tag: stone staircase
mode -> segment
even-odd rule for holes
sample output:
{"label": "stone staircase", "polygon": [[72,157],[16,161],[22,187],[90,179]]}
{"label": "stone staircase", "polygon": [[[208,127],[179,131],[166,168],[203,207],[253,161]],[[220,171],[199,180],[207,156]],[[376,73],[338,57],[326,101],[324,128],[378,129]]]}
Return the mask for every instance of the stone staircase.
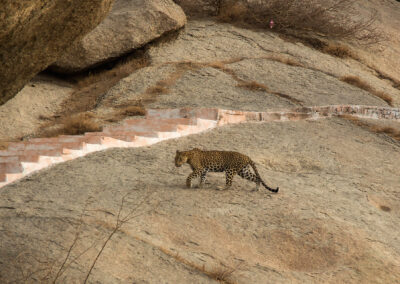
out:
{"label": "stone staircase", "polygon": [[128,119],[118,126],[105,127],[102,132],[92,132],[74,136],[70,135],[65,135],[49,138],[35,138],[28,141],[11,143],[6,150],[0,150],[0,187],[19,179],[33,172],[54,164],[70,160],[90,153],[115,147],[138,147],[150,145],[164,140],[201,132],[215,127],[234,123],[264,121],[288,121],[310,119],[317,119],[346,114],[359,117],[381,119],[400,120],[400,108],[389,108],[362,106],[323,106],[321,107],[308,107],[266,112],[256,112],[225,110],[213,108],[193,109],[189,108],[175,109],[149,109],[145,118]]}

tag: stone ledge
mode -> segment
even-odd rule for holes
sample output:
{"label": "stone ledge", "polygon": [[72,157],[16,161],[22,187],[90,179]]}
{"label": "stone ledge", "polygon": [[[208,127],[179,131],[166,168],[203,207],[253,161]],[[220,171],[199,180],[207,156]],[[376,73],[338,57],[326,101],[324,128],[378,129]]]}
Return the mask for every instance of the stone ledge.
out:
{"label": "stone ledge", "polygon": [[113,127],[106,127],[103,132],[94,132],[76,136],[66,135],[50,138],[35,138],[28,141],[11,143],[7,150],[0,150],[0,187],[19,179],[33,172],[52,165],[86,155],[86,154],[115,147],[140,147],[150,145],[168,139],[181,137],[186,135],[198,133],[212,128],[229,124],[248,122],[260,122],[310,120],[342,115],[349,115],[362,118],[385,119],[400,121],[400,109],[383,107],[351,105],[332,105],[328,106],[304,107],[292,109],[275,110],[267,112],[259,112],[227,110],[212,108],[193,109],[189,108],[175,109],[149,109],[145,119],[127,119],[121,125]]}

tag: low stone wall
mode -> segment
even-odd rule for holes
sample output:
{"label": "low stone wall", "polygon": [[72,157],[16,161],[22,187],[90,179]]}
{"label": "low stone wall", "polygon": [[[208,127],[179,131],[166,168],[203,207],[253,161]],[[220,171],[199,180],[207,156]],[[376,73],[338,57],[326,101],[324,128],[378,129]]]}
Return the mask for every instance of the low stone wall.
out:
{"label": "low stone wall", "polygon": [[224,110],[219,110],[218,121],[218,125],[222,125],[228,123],[232,123],[246,121],[263,121],[267,122],[272,121],[292,121],[310,119],[318,119],[336,116],[347,115],[363,118],[382,119],[395,120],[400,121],[400,108],[392,108],[368,106],[350,105],[333,105],[327,106],[304,107],[292,109],[285,109],[277,111],[263,112],[253,112]]}
{"label": "low stone wall", "polygon": [[349,115],[363,118],[386,119],[400,121],[400,109],[379,107],[346,105],[339,105],[335,106],[326,106],[306,107],[265,112],[258,112],[227,110],[213,108],[193,109],[189,108],[175,109],[149,109],[145,119],[127,119],[120,126],[107,127],[101,132],[92,132],[74,136],[63,135],[58,137],[48,138],[35,138],[25,142],[11,143],[7,150],[0,150],[0,187],[19,179],[33,172],[54,164],[81,157],[89,153],[115,147],[138,147],[150,145],[164,140],[201,132],[209,129],[227,124],[251,122],[294,121],[308,119],[312,120],[342,115]]}

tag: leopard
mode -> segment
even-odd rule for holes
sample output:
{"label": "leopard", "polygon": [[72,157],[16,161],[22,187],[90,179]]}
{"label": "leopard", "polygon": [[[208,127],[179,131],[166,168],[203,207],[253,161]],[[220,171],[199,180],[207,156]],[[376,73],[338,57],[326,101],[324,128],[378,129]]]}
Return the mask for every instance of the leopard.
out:
{"label": "leopard", "polygon": [[[271,192],[276,193],[279,191],[279,187],[275,188],[271,188],[262,180],[254,162],[247,156],[238,152],[230,151],[219,151],[215,150],[209,151],[204,151],[198,148],[193,148],[192,150],[184,151],[176,150],[175,163],[175,167],[181,167],[183,164],[188,163],[192,169],[192,173],[190,173],[186,180],[186,186],[191,189],[192,185],[192,179],[200,177],[200,181],[198,187],[201,188],[206,184],[206,176],[208,172],[225,172],[226,176],[226,184],[224,188],[218,187],[216,188],[222,190],[231,189],[233,178],[236,174],[243,178],[256,183],[256,187],[253,191],[258,191],[261,184]],[[254,173],[252,173],[250,167],[253,169]]]}

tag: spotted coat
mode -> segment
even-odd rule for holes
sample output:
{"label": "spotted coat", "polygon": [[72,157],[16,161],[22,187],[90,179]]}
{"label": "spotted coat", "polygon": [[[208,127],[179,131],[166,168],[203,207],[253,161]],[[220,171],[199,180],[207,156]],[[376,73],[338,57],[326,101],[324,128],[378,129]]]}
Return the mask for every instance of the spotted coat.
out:
{"label": "spotted coat", "polygon": [[[206,182],[206,174],[209,172],[226,172],[226,185],[225,189],[228,189],[232,184],[233,177],[237,174],[241,177],[256,183],[256,190],[258,190],[260,183],[267,189],[273,192],[278,192],[279,188],[274,189],[266,185],[264,181],[261,178],[253,161],[247,156],[238,152],[226,151],[203,151],[197,148],[187,151],[176,151],[175,162],[176,167],[179,167],[186,163],[190,165],[192,172],[187,178],[186,182],[186,186],[190,188],[192,185],[192,179],[200,177],[199,188]],[[251,172],[250,165],[253,169],[254,173]]]}

